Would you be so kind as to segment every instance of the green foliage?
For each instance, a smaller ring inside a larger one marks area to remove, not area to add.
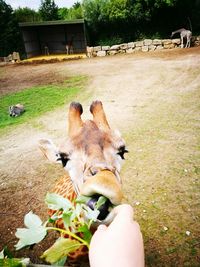
[[[193,32],[200,32],[200,24],[199,20],[200,12],[200,1],[180,0],[124,0],[83,0],[83,9],[84,17],[87,22],[91,45],[97,45],[101,43],[109,45],[111,42],[105,43],[105,41],[117,36],[124,42],[137,40],[143,38],[151,38],[151,36],[158,36],[162,38],[169,38],[172,31],[179,28],[183,27],[187,29],[191,29],[190,23],[193,27]]]
[[[68,17],[69,21],[71,18],[72,20],[75,19],[82,19],[83,17],[81,4],[79,7],[75,8],[70,8],[69,11]]]
[[[123,42],[123,38],[118,36],[113,36],[109,38],[104,37],[106,38],[104,38],[100,39],[98,43],[99,43],[100,46],[102,46],[106,45],[111,46],[117,44],[121,44]]]
[[[7,258],[1,259],[0,257],[0,266],[3,267],[26,267],[29,262],[27,260],[19,259],[11,258],[13,259]]]
[[[64,7],[63,8],[59,8],[58,11],[58,15],[59,19],[63,20],[67,20],[68,18],[69,9]]]
[[[7,56],[14,51],[21,52],[23,51],[22,39],[21,38],[20,32],[16,18],[10,5],[7,5],[5,1],[1,0],[0,1],[0,51],[0,57]]]
[[[72,7],[68,9],[69,8],[59,8],[58,12],[59,16],[59,19],[68,20],[81,19],[83,18],[82,5],[78,2],[76,3],[72,6]]]
[[[193,1],[189,0],[101,0],[83,0],[82,4],[78,1],[70,8],[58,8],[53,0],[41,0],[41,4],[38,12],[27,8],[19,8],[13,12],[11,7],[6,4],[4,0],[0,0],[0,56],[6,56],[14,51],[19,51],[23,56],[24,52],[24,48],[18,25],[19,21],[23,22],[45,20],[55,20],[59,19],[66,20],[71,20],[84,18],[86,22],[88,45],[100,45],[98,44],[112,45],[115,38],[121,41],[120,43],[137,40],[144,38],[152,38],[152,36],[157,36],[161,38],[170,38],[171,32],[179,28],[184,28],[192,30],[194,36],[200,34],[200,0]]]
[[[64,198],[57,194],[51,193],[50,195],[49,192],[46,196],[45,201],[47,205],[48,203],[48,207],[53,210],[58,210],[62,209],[63,210],[67,210],[71,208],[72,206],[72,204],[68,199]]]
[[[107,2],[107,8],[106,8],[108,13],[107,14],[108,17],[111,22],[113,21],[126,20],[129,12],[127,4],[127,0],[111,0]]]
[[[41,19],[39,12],[36,11],[27,7],[23,8],[21,8],[19,7],[18,9],[14,10],[14,13],[16,18],[18,22],[29,22],[40,21]]]
[[[100,196],[95,206],[96,206],[97,210],[98,209],[103,205],[104,205],[107,200],[107,198],[103,196]]]
[[[83,14],[85,19],[90,26],[91,27],[95,28],[97,23],[101,22],[106,20],[107,12],[107,8],[106,10],[107,4],[107,0],[95,0],[97,1],[91,0],[83,0],[83,5],[82,3],[83,9]]]
[[[46,21],[56,20],[59,19],[58,12],[58,7],[55,3],[54,0],[41,0],[41,5],[39,9],[39,12],[43,20]]]
[[[77,2],[72,6],[73,7],[69,9],[69,18],[74,19],[82,19],[83,17],[82,5],[78,2]]]
[[[33,118],[35,118],[64,104],[71,100],[80,90],[86,78],[81,76],[79,77],[74,77],[66,81],[62,84],[58,85],[49,85],[37,86],[23,90],[19,92],[3,96],[0,100],[0,128],[3,128],[7,126],[15,125],[29,121]],[[8,111],[8,107],[18,103],[22,103],[25,107],[25,112],[22,116],[13,118],[9,116]]]
[[[24,220],[24,224],[25,224],[27,228],[18,228],[16,234],[15,234],[18,239],[19,237],[19,240],[17,244],[15,246],[17,250],[18,250],[26,246],[34,244],[39,242],[42,240],[43,240],[47,233],[46,227],[42,225],[42,222],[39,217],[31,212],[30,212],[25,216]]]
[[[57,263],[60,259],[65,258],[66,260],[66,255],[67,255],[71,252],[73,252],[77,250],[80,246],[80,244],[78,241],[61,237],[47,250],[42,254],[41,258],[45,260],[47,262],[51,264],[53,264]]]
[[[42,222],[39,217],[31,212],[25,215],[24,222],[26,228],[17,229],[16,233],[16,237],[19,238],[17,245],[15,245],[16,249],[20,249],[27,246],[38,243],[43,240],[46,235],[48,231],[54,230],[73,238],[64,238],[62,237],[58,238],[54,244],[42,254],[41,258],[48,262],[52,264],[58,264],[58,262],[64,264],[68,254],[76,250],[81,246],[85,246],[89,248],[90,241],[92,236],[92,234],[90,230],[92,223],[96,221],[99,214],[99,209],[107,200],[105,197],[101,196],[98,201],[94,210],[90,209],[85,203],[78,203],[72,202],[54,193],[48,193],[46,197],[45,201],[49,209],[55,210],[55,212],[47,222],[43,223]],[[54,224],[61,219],[64,221],[65,229],[57,228],[53,226],[49,226],[49,222]],[[66,220],[66,215],[69,215],[67,221]],[[82,198],[82,202],[85,197]],[[87,198],[84,199],[87,201]]]

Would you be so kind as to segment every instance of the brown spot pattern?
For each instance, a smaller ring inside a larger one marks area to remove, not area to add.
[[[76,198],[77,196],[75,192],[69,175],[65,175],[59,179],[56,183],[54,189],[53,187],[52,192],[60,195],[65,198],[69,199],[72,203]],[[88,250],[85,246],[81,246],[80,248],[73,252],[68,255],[68,256],[70,259],[71,260],[77,260],[81,258],[79,257],[84,257],[88,255]],[[56,222],[56,227],[58,228],[65,229],[62,219],[61,219]],[[54,210],[48,210],[48,215],[51,217],[56,211]],[[62,235],[63,237],[72,239],[71,238],[71,237],[67,235]]]

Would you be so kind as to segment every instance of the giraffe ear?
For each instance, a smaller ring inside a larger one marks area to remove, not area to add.
[[[39,147],[42,152],[46,158],[48,158],[51,162],[58,163],[62,163],[62,161],[60,159],[60,154],[58,149],[51,140],[47,139],[40,139],[39,142]]]

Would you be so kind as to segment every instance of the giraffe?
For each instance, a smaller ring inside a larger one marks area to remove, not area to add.
[[[44,47],[44,51],[45,55],[49,55],[49,48],[47,43],[45,43]]]
[[[74,53],[74,49],[73,44],[74,36],[72,36],[70,40],[66,43],[66,49],[67,55],[72,54]]]
[[[173,32],[172,31],[171,38],[177,33],[180,33],[181,41],[181,48],[185,47],[184,46],[184,38],[188,39],[187,40],[185,48],[189,48],[191,43],[192,33],[190,30],[187,30],[183,28],[182,28],[178,30],[177,30]]]
[[[52,141],[48,139],[40,139],[39,146],[44,155],[51,161],[57,163],[61,163],[67,174],[59,179],[53,191],[72,200],[78,195],[92,196],[97,194],[107,197],[114,206],[119,205],[122,201],[123,196],[122,194],[120,173],[122,162],[124,158],[124,154],[128,152],[126,148],[125,142],[118,131],[111,130],[106,117],[101,101],[93,101],[89,108],[93,116],[92,120],[83,121],[81,117],[83,110],[81,103],[71,102],[68,115],[68,137],[64,144],[56,147]],[[115,216],[114,209],[107,214],[105,218],[98,219],[98,223],[109,224]],[[78,251],[70,258],[78,258],[76,257],[84,253],[84,251]],[[50,216],[53,211],[49,211]]]

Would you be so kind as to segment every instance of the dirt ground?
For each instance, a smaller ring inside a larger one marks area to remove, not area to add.
[[[122,170],[124,189],[124,193],[129,203],[135,206],[137,218],[142,225],[149,218],[138,215],[140,207],[145,214],[148,208],[137,203],[144,203],[159,188],[165,196],[171,189],[168,181],[157,177],[161,174],[166,178],[170,168],[179,168],[179,163],[184,161],[188,155],[195,155],[195,165],[197,169],[197,135],[195,129],[191,129],[189,124],[190,131],[185,132],[177,125],[170,126],[170,118],[183,115],[183,124],[190,120],[195,121],[195,127],[199,127],[199,119],[194,107],[199,100],[197,92],[200,88],[200,47],[187,49],[177,49],[166,51],[143,53],[96,58],[49,64],[17,64],[0,67],[0,96],[36,85],[55,83],[59,83],[71,76],[84,75],[89,77],[88,86],[75,101],[81,101],[85,111],[84,118],[90,117],[88,109],[92,100],[98,99],[102,101],[111,127],[119,129],[128,143],[128,147],[132,150]],[[41,251],[48,247],[55,236],[51,235],[48,240],[28,250],[14,252],[13,245],[17,242],[14,235],[16,228],[23,227],[23,218],[26,213],[31,210],[43,218],[47,218],[46,209],[44,202],[44,197],[56,179],[63,174],[63,170],[58,166],[52,165],[43,158],[37,146],[39,138],[52,138],[58,145],[64,140],[67,124],[67,105],[47,114],[32,122],[19,126],[0,136],[0,203],[1,207],[0,216],[0,251],[5,244],[13,251],[16,256],[26,256],[31,258],[32,262],[39,263]],[[195,254],[194,265],[187,265],[190,260],[190,256],[181,259],[180,253],[162,256],[162,245],[149,245],[150,239],[146,233],[145,240],[148,247],[152,249],[149,253],[149,262],[154,262],[151,257],[161,257],[154,263],[148,266],[200,266],[196,263],[200,260],[199,249]],[[200,220],[197,213],[199,208],[197,195],[199,191],[195,191],[196,199],[190,199],[197,205],[190,209],[194,214],[186,218],[188,225],[193,225],[192,216],[196,216],[195,223]],[[165,132],[158,133],[154,136],[153,128],[155,124],[167,131],[167,139],[160,136]],[[190,186],[197,179],[196,173],[190,175],[185,186]],[[173,188],[179,185],[184,196],[186,188],[181,188],[182,179],[177,184],[172,181],[171,185]],[[181,140],[180,145],[188,148],[182,152],[173,148]],[[182,164],[181,170],[185,171],[184,177],[191,168]],[[194,235],[196,249],[197,238],[198,230]],[[150,124],[148,129],[143,127],[145,122]],[[173,264],[169,263],[172,257],[176,258]],[[153,146],[144,152],[149,143]],[[160,248],[159,256],[153,253]],[[153,145],[150,140],[151,137],[157,143]],[[166,158],[165,154],[170,155],[170,159]],[[158,118],[164,116],[166,121]],[[170,127],[163,125],[165,121]],[[169,108],[174,105],[174,111]],[[88,94],[87,100],[83,97]],[[171,180],[174,174],[168,177]],[[179,195],[178,191],[172,194]],[[168,207],[173,211],[173,206]],[[180,162],[176,161],[179,156]],[[163,188],[167,188],[165,193]]]

